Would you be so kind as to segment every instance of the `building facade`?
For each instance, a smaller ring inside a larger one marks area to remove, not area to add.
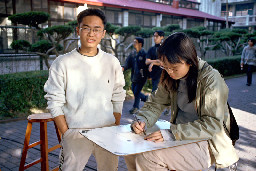
[[[92,7],[101,8],[107,16],[108,22],[120,26],[124,26],[137,25],[145,28],[160,27],[170,24],[179,24],[182,29],[185,29],[197,26],[204,26],[211,30],[216,31],[225,27],[225,19],[215,14],[217,12],[210,14],[200,11],[200,5],[201,3],[196,0],[4,0],[0,2],[0,48],[6,49],[10,48],[10,43],[13,42],[11,29],[7,29],[13,24],[6,18],[13,14],[31,11],[41,11],[48,12],[51,17],[47,23],[40,26],[45,27],[56,25],[62,25],[67,23],[67,22],[75,20],[78,13],[82,10]],[[207,0],[199,0],[203,2]]]
[[[236,23],[232,26],[235,28],[239,28],[246,29],[250,32],[252,33],[252,32],[256,31],[256,0],[227,0],[221,0],[221,15],[224,19],[228,14],[228,20]]]

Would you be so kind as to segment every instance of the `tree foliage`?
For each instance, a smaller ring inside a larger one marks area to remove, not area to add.
[[[28,51],[30,49],[31,45],[28,41],[24,40],[14,40],[11,44],[11,48],[15,50],[23,50]]]
[[[154,33],[155,32],[151,29],[147,28],[143,29],[139,30],[141,31],[136,32],[136,34],[134,35],[142,37],[143,38],[147,38],[151,37]]]
[[[234,55],[238,52],[239,48],[241,48],[243,45],[243,40],[245,36],[244,33],[245,33],[248,31],[244,32],[243,30],[239,29],[232,29],[234,30],[228,29],[224,29],[214,33],[212,41],[215,47],[214,48],[215,50],[218,49],[222,50],[225,54],[229,56]]]
[[[40,29],[39,26],[39,24],[45,23],[50,17],[50,15],[48,13],[35,11],[30,11],[32,12],[28,12],[16,14],[9,16],[8,19],[12,21],[12,23],[18,24],[27,25],[30,27],[34,27],[38,29]]]

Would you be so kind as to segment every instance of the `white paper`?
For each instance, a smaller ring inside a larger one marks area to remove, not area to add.
[[[198,142],[198,140],[175,141],[169,140],[155,143],[155,142],[144,140],[144,134],[136,134],[131,131],[130,124],[126,125],[122,125],[109,127],[90,129],[92,130],[84,130],[80,131],[81,134],[98,145],[112,153],[119,156],[122,156],[134,154],[161,149],[187,144],[195,142]],[[156,122],[156,123],[153,127],[148,129],[146,133],[149,134],[158,130],[163,129],[170,129],[170,122],[164,120],[160,120]]]

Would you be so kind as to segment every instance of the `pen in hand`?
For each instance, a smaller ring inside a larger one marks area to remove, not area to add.
[[[136,122],[138,122],[140,124],[142,122],[140,122],[135,114],[133,114],[134,117]],[[143,129],[143,132],[145,136],[146,134],[145,129]]]

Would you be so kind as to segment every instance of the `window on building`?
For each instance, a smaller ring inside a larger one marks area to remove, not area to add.
[[[228,5],[228,11],[226,9],[226,5],[222,5],[221,10],[221,15],[222,17],[226,17],[227,11],[228,13],[228,16],[232,17],[230,16],[234,16],[233,15],[232,9],[230,5]]]
[[[50,12],[51,18],[55,19],[59,19],[63,18],[62,15],[63,17],[62,13],[62,9],[63,9],[61,4],[60,2],[50,1]]]
[[[144,22],[143,21],[143,15],[142,14],[130,13],[129,14],[129,25],[133,25],[142,26]]]
[[[64,19],[71,20],[75,20],[76,18],[76,6],[75,4],[65,3],[64,4]]]
[[[187,27],[188,29],[193,27],[204,26],[204,21],[199,19],[187,19]]]
[[[32,1],[30,0],[16,0],[16,13],[21,13],[28,12],[32,10],[31,7],[31,5]],[[9,3],[11,0],[8,0]],[[10,9],[12,10],[12,6]]]
[[[109,23],[116,24],[122,24],[122,13],[117,11],[107,10],[106,9],[105,14],[107,19]]]
[[[170,17],[168,16],[164,16],[162,17],[161,26],[166,26],[170,24],[173,24],[173,20],[171,15]]]
[[[222,26],[222,24],[218,22],[213,21],[209,21],[208,24],[208,30],[213,31],[218,31]]]
[[[236,7],[236,16],[242,16],[249,15],[253,15],[253,8],[254,4],[253,3],[250,3],[246,4],[237,4]]]
[[[151,16],[147,15],[144,15],[144,20],[143,18],[144,24],[142,25],[147,26],[151,26],[152,22],[151,24]]]
[[[3,15],[8,14],[13,14],[12,9],[12,1],[8,0],[10,1],[0,1],[0,14],[5,14]]]

